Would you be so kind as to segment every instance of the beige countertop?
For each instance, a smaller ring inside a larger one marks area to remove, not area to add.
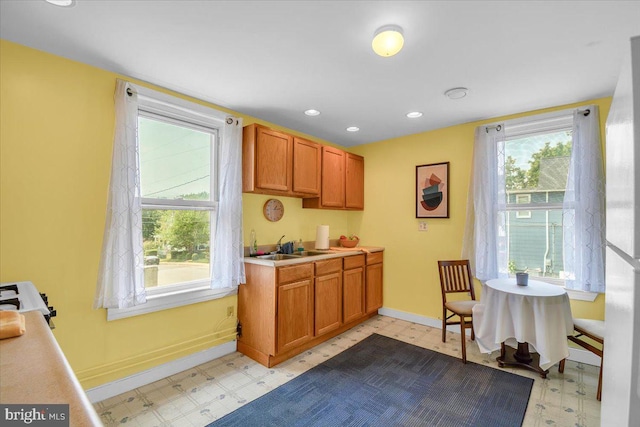
[[[24,312],[26,331],[22,336],[0,340],[0,401],[4,404],[69,404],[69,425],[82,427],[89,426],[102,426],[100,419],[79,383],[40,311]]]
[[[243,262],[254,264],[277,267],[291,265],[300,264],[334,258],[356,255],[364,253],[379,252],[384,251],[384,247],[366,246],[352,248],[330,248],[330,250],[315,252],[324,252],[320,255],[305,256],[298,258],[278,260],[261,259],[257,257],[245,257]]]

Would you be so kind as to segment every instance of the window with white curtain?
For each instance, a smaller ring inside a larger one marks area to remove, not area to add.
[[[119,80],[116,89],[116,131],[105,235],[95,306],[108,308],[108,320],[131,316],[208,300],[236,293],[238,284],[244,282],[241,187],[241,148],[242,120],[201,105]]]
[[[504,205],[506,222],[507,263],[510,276],[521,270],[542,280],[559,279],[564,274],[563,251],[563,202],[568,175],[572,140],[572,126],[571,115],[565,120],[552,121],[551,127],[546,121],[526,125],[524,130],[517,125],[505,125],[504,157],[505,161],[505,188],[504,193],[507,199]]]
[[[142,102],[138,117],[138,136],[140,167],[140,182],[142,202],[142,234],[145,263],[144,285],[148,295],[165,292],[170,288],[190,288],[209,284],[211,279],[210,254],[215,227],[217,201],[216,182],[217,173],[216,158],[218,129],[146,111]]]
[[[466,225],[462,257],[470,259],[476,277],[481,280],[512,276],[519,271],[526,271],[535,279],[563,285],[569,290],[604,292],[604,180],[597,105],[579,109],[562,111],[478,127],[476,131],[472,174],[468,200]]]

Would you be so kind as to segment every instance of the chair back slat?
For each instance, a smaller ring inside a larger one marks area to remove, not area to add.
[[[466,292],[470,293],[472,299],[475,300],[475,296],[472,278],[468,260],[450,260],[446,261],[438,261],[439,270],[443,301],[446,302],[446,293],[452,293]]]

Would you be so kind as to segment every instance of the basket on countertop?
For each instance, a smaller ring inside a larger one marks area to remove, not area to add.
[[[353,240],[346,238],[348,239],[340,239],[340,244],[342,247],[349,248],[353,248],[357,246],[359,242],[359,239],[355,239]]]

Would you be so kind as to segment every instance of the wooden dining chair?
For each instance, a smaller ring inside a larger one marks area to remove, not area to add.
[[[460,325],[461,329],[461,350],[463,363],[466,363],[466,329],[471,329],[471,340],[475,339],[472,320],[472,308],[479,302],[476,301],[472,277],[468,260],[450,260],[446,261],[438,261],[442,298],[443,309],[442,324],[442,342],[446,342],[446,329],[447,325]],[[455,293],[466,293],[470,296],[470,300],[459,300],[447,301],[447,295]],[[459,318],[456,320],[449,320],[455,316]]]
[[[575,318],[573,319],[575,335],[568,336],[569,340],[592,352],[600,357],[601,359],[598,384],[596,397],[599,402],[601,400],[602,388],[602,376],[603,362],[604,342],[605,322],[601,320]],[[601,350],[590,343],[583,339],[579,339],[584,336],[585,336],[596,342],[601,344]],[[564,372],[565,358],[560,362],[559,369],[560,373]]]

